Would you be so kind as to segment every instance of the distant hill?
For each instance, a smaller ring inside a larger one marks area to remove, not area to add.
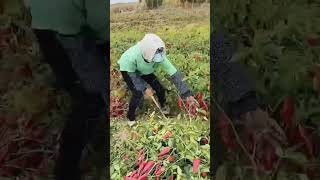
[[[120,4],[121,2],[121,4],[126,3],[136,3],[140,1],[138,0],[111,0],[110,3],[112,5],[116,4]]]
[[[127,12],[131,12],[135,10],[136,10],[139,5],[139,3],[137,2],[131,2],[129,3],[121,3],[111,4],[110,7],[111,13],[116,13]]]

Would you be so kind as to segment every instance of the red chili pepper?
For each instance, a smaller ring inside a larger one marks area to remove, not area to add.
[[[142,148],[139,152],[139,155],[144,155],[144,150]]]
[[[202,100],[203,96],[203,94],[201,93],[197,93],[196,95],[196,99],[199,101],[200,100]]]
[[[306,146],[309,158],[310,158],[314,157],[314,153],[313,151],[314,147],[311,139],[308,135],[304,127],[300,126],[299,125],[299,130],[300,134],[303,139]]]
[[[224,144],[227,148],[231,150],[235,150],[237,147],[237,143],[235,142],[235,138],[230,125],[227,119],[227,116],[223,113],[224,114],[220,115],[218,125],[220,135]]]
[[[305,142],[304,138],[301,135],[299,129],[299,127],[291,127],[286,130],[286,133],[289,145],[293,145],[291,146],[298,144],[304,144]]]
[[[159,164],[157,164],[156,167],[154,174],[156,175],[161,168],[161,165]]]
[[[196,99],[198,102],[203,101],[203,94],[202,93],[198,93],[197,95],[196,93]]]
[[[264,164],[265,170],[269,171],[272,170],[275,164],[277,159],[277,155],[276,155],[274,147],[273,148],[270,144],[269,146],[266,146],[265,159]]]
[[[208,109],[208,105],[207,104],[203,99],[203,94],[202,93],[198,93],[196,96],[196,98],[199,104],[200,108],[207,111]]]
[[[149,175],[145,174],[141,176],[137,179],[140,180],[148,180],[148,176]]]
[[[166,141],[167,140],[171,137],[172,137],[173,133],[170,131],[168,131],[162,138],[162,140]]]
[[[207,172],[202,172],[201,175],[203,177],[207,177],[208,173],[207,175]]]
[[[157,172],[161,167],[160,163],[159,165],[158,163],[156,166],[156,171],[154,172]]]
[[[149,173],[149,170],[150,172],[153,167],[155,163],[154,161],[150,161],[148,162],[147,163],[144,168],[140,173],[141,174]]]
[[[189,110],[191,115],[194,116],[198,115],[197,114],[197,107],[194,103],[190,108],[190,110]]]
[[[199,171],[200,161],[199,159],[194,159],[193,164],[192,172],[195,173],[197,173]]]
[[[144,162],[143,162],[139,165],[138,172],[140,175],[141,173],[141,172],[144,168],[147,163],[145,160]]]
[[[158,156],[160,156],[160,157],[168,154],[171,150],[171,148],[169,147],[164,147],[162,151],[160,152]]]
[[[175,162],[175,157],[173,156],[169,156],[168,159],[169,162],[171,163]]]
[[[201,101],[200,103],[199,101],[200,108],[205,110],[208,111],[208,106],[206,102]]]
[[[260,168],[260,170],[267,171],[271,171],[274,167],[276,163],[276,162],[279,158],[276,153],[276,149],[268,140],[264,138],[258,143],[261,145],[261,149],[263,149],[263,152],[259,151],[257,157],[260,161],[261,165],[259,166]]]
[[[185,104],[187,109],[190,109],[190,103],[187,101]]]
[[[139,174],[135,174],[132,178],[132,180],[137,180],[139,178]]]
[[[131,177],[135,177],[136,174],[137,176],[138,172],[136,170],[132,172],[130,176]]]
[[[135,174],[132,178],[137,179],[139,178],[139,174]]]
[[[160,167],[155,173],[156,176],[160,176],[165,170],[165,168],[164,167]]]
[[[293,124],[294,115],[295,111],[294,102],[293,98],[289,97],[286,97],[284,101],[282,107],[280,111],[280,116],[286,128],[287,127],[291,127]]]
[[[184,109],[183,104],[183,100],[180,98],[179,97],[178,104],[179,107],[182,111]]]

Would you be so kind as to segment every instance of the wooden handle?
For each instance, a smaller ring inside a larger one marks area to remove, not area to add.
[[[155,96],[151,96],[151,98],[156,105],[159,109],[161,113],[164,117],[166,120],[167,118],[162,111],[160,106],[154,97]]]

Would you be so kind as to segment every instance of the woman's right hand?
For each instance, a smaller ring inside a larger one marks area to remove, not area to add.
[[[153,90],[149,88],[148,87],[145,91],[144,96],[145,98],[149,98],[149,97],[153,96]]]

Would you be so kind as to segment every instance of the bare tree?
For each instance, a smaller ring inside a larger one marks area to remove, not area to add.
[[[153,9],[157,8],[161,6],[163,2],[163,0],[145,0],[145,3],[148,9]]]

